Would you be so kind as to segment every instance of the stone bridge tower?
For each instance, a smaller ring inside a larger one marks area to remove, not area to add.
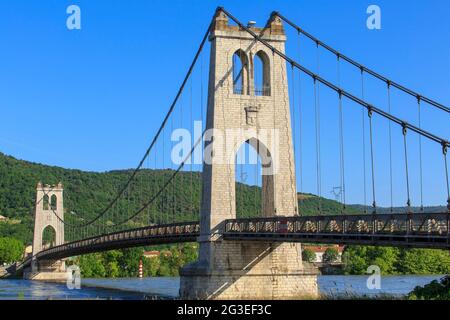
[[[303,266],[300,244],[285,243],[224,241],[220,236],[225,219],[236,219],[235,170],[235,156],[242,144],[248,143],[256,149],[262,161],[262,211],[264,216],[293,216],[298,215],[294,155],[292,142],[287,70],[286,62],[261,43],[257,41],[247,32],[229,24],[227,16],[220,10],[210,35],[211,49],[207,118],[207,128],[213,130],[213,139],[205,143],[205,156],[203,170],[203,184],[199,242],[200,246],[199,260],[181,269],[181,281],[180,294],[182,298],[193,299],[283,299],[317,296],[316,271]],[[286,38],[281,20],[275,16],[262,28],[251,27],[253,31],[279,50],[284,53]],[[257,83],[254,69],[256,56],[263,62],[262,79]]]
[[[48,228],[52,228],[55,236],[52,240],[51,246],[56,246],[64,243],[64,227],[63,186],[59,182],[56,186],[44,185],[39,181],[36,190],[36,196],[34,222],[33,251],[32,249],[33,259],[31,266],[31,270],[24,270],[24,277],[36,280],[66,280],[65,265],[64,261],[60,260],[52,261],[37,260],[35,255],[43,250],[47,249],[43,244],[43,240],[44,231]]]

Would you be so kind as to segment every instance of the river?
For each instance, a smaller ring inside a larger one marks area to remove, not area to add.
[[[81,279],[81,289],[68,289],[66,285],[25,280],[0,280],[0,300],[53,299],[57,300],[66,299],[117,299],[134,300],[164,298],[174,299],[178,296],[179,278],[173,277],[157,277],[152,278],[86,279]],[[319,276],[318,281],[320,292],[327,295],[336,296],[354,297],[358,296],[377,297],[395,296],[400,297],[405,295],[419,285],[421,286],[443,277],[441,276],[382,276],[381,281],[381,290],[369,290],[366,285],[367,276],[334,276]]]

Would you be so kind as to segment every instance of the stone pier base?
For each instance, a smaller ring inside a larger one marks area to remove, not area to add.
[[[181,299],[214,299],[225,300],[229,299],[250,300],[254,299],[271,300],[304,299],[313,299],[318,297],[317,275],[319,271],[311,265],[302,263],[301,258],[300,244],[285,243],[281,244],[253,242],[211,242],[205,245],[210,246],[210,252],[212,259],[209,264],[207,260],[200,260],[181,269],[180,295]]]
[[[65,272],[38,272],[24,271],[23,278],[29,280],[34,280],[52,282],[58,282],[65,283],[67,280],[67,273]]]
[[[195,274],[198,270],[191,272],[184,270],[181,276],[180,291],[180,297],[183,299],[209,299],[228,300],[232,299],[243,300],[281,300],[304,299],[314,299],[318,297],[317,280],[317,274],[269,274],[248,275],[236,273],[221,274],[213,272],[200,274]]]
[[[65,269],[65,261],[61,260],[55,261],[33,261],[31,267],[24,270],[23,275],[23,279],[33,280],[53,282],[66,282],[68,275]]]

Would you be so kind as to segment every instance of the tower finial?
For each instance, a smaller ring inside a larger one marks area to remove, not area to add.
[[[273,11],[270,16],[265,27],[268,28],[271,30],[271,34],[278,35],[285,35],[285,33],[283,25],[282,20],[278,14],[278,12],[277,11]]]
[[[228,26],[228,17],[225,12],[224,12],[222,7],[218,7],[217,10],[214,27],[215,30],[226,30],[226,29]]]

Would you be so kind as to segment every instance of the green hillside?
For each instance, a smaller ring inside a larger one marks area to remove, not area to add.
[[[64,195],[65,217],[79,221],[88,220],[97,215],[111,200],[117,193],[118,188],[124,184],[130,175],[130,170],[113,171],[101,173],[67,169],[23,161],[0,153],[0,214],[8,218],[7,222],[0,222],[0,236],[11,236],[19,239],[27,243],[31,243],[32,231],[33,208],[35,199],[35,187],[38,181],[48,184],[55,184],[61,181],[64,186]],[[173,218],[177,221],[197,220],[201,193],[200,173],[181,172],[168,188],[166,192],[159,197],[150,211],[152,222],[164,221],[166,218],[170,220],[174,211],[178,214]],[[160,188],[174,171],[168,170],[143,170],[137,175],[137,179],[130,191],[131,196],[127,196],[118,203],[121,212],[126,216],[135,210]],[[243,185],[238,185],[237,210],[239,217],[250,217],[259,215],[260,201],[260,188]],[[317,197],[313,195],[299,195],[299,203],[301,212],[306,215],[317,214],[319,205],[323,214],[335,214],[340,212],[342,206],[334,201]],[[129,223],[130,227],[145,225],[148,220],[148,213],[140,215]],[[347,213],[357,213],[356,209],[348,208]]]

